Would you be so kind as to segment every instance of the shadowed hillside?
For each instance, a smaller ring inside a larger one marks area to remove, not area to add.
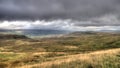
[[[19,35],[9,34],[0,34],[0,39],[27,39],[29,38],[23,35]]]

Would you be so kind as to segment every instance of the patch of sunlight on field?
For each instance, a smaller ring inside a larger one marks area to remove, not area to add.
[[[18,59],[26,55],[23,53],[19,53],[7,52],[0,52],[0,59],[3,59],[0,61],[5,60],[7,61],[8,59],[10,61]]]
[[[79,47],[75,46],[64,46],[65,48],[72,49],[77,49]]]

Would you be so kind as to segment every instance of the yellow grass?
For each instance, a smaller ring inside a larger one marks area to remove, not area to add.
[[[65,48],[72,49],[77,49],[79,47],[75,46],[64,46]]]
[[[94,61],[93,60],[101,61],[103,58],[107,56],[112,56],[117,54],[120,53],[120,48],[117,49],[103,50],[102,51],[96,51],[91,53],[86,53],[86,54],[77,54],[77,55],[62,56],[62,57],[59,57],[59,59],[53,61],[43,62],[43,63],[33,64],[33,65],[25,65],[25,66],[19,67],[19,68],[32,68],[32,67],[46,68],[47,67],[49,68],[50,66],[52,66],[52,65],[60,65],[60,64],[65,62],[65,63],[69,63],[69,62],[76,61],[76,60],[80,60],[80,61],[87,61],[88,63],[94,63]],[[18,68],[18,67],[17,68]]]

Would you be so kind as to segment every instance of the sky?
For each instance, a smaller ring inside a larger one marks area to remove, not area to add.
[[[0,0],[0,29],[50,29],[67,30],[82,30],[80,31],[87,30],[120,30],[120,0]]]

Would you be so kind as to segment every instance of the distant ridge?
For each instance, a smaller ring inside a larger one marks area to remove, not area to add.
[[[0,39],[27,39],[29,38],[24,35],[20,35],[10,34],[0,34]]]
[[[47,30],[43,29],[0,29],[0,32],[3,33],[16,34],[18,34],[30,36],[39,36],[52,35],[56,35],[69,33],[69,31],[61,30],[53,30],[47,29],[49,30],[45,29]]]
[[[101,32],[89,31],[82,31],[84,32],[80,31],[76,31],[78,32],[73,32],[66,35],[67,36],[74,36],[87,35],[120,35],[119,31],[118,33],[116,32]]]

